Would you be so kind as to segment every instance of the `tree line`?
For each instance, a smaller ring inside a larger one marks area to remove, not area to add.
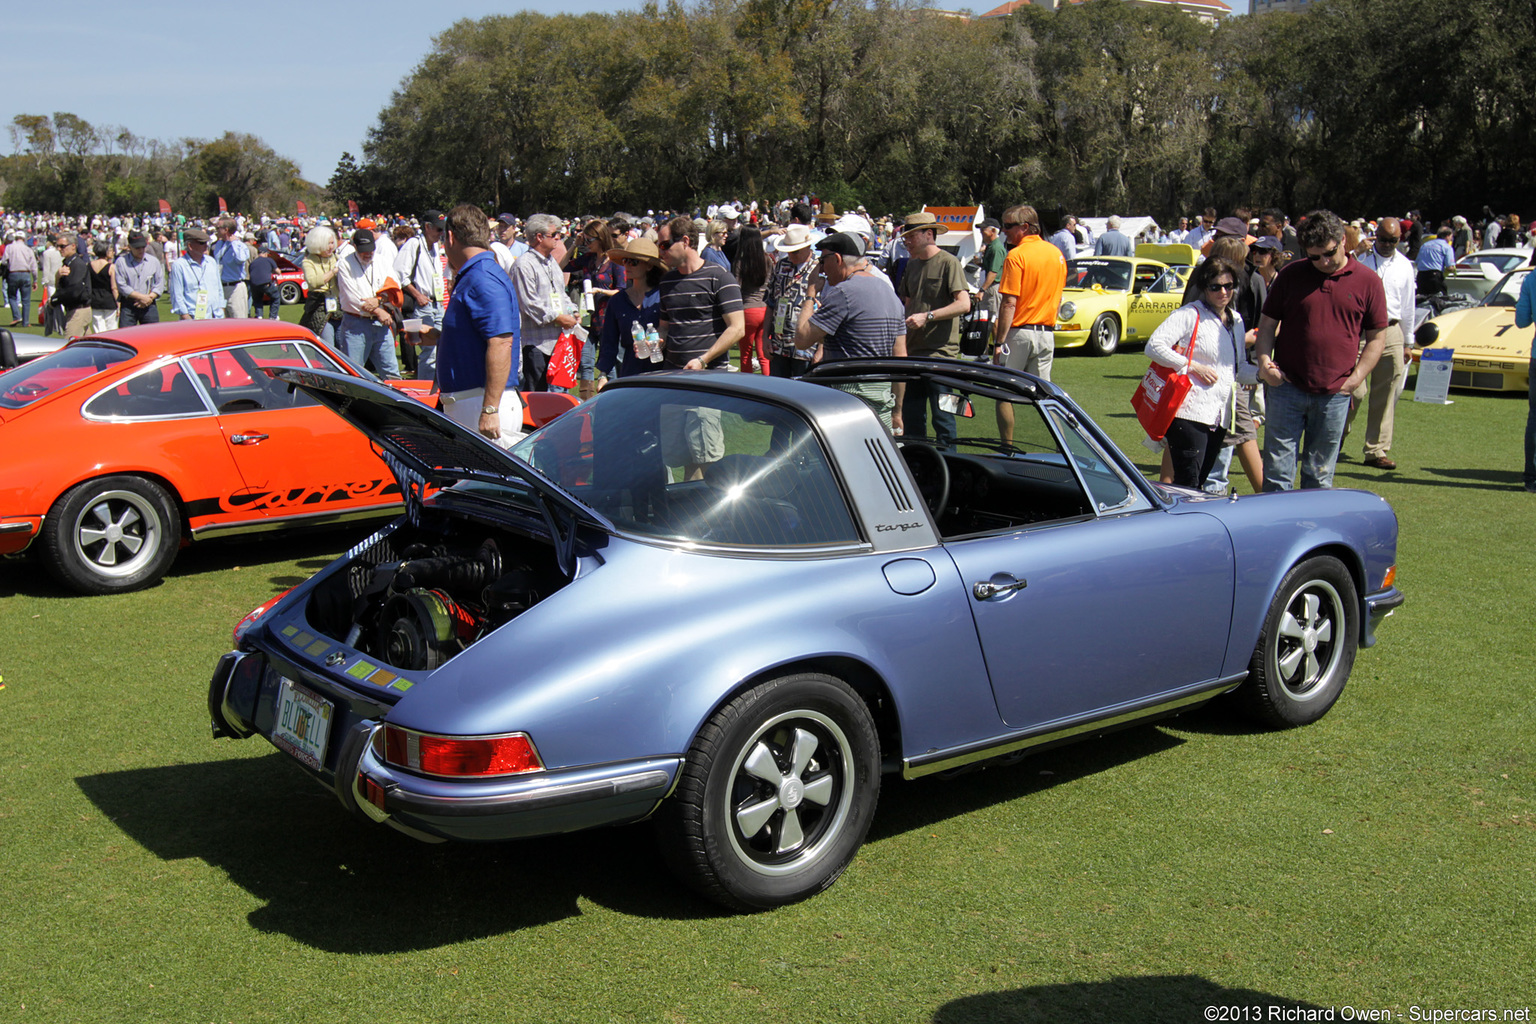
[[[810,193],[838,206],[902,212],[924,204],[985,204],[994,211],[1025,200],[1048,212],[1151,214],[1165,221],[1196,209],[1277,206],[1293,215],[1323,204],[1350,215],[1400,214],[1414,207],[1436,221],[1454,213],[1519,212],[1534,171],[1536,0],[1318,0],[1307,13],[1229,18],[1214,28],[1179,12],[1097,0],[1051,12],[1030,4],[1007,18],[955,18],[899,0],[670,0],[622,13],[548,16],[529,12],[459,21],[438,35],[369,128],[361,160],[346,154],[322,194],[259,139],[231,132],[216,140],[143,141],[125,129],[93,127],[71,114],[17,116],[11,127],[14,155],[0,159],[0,188],[9,207],[123,212],[151,208],[158,197],[202,214],[222,195],[233,209],[291,210],[295,198],[338,213],[350,199],[368,211],[414,211],[466,201],[518,214],[683,208],[727,197],[771,199]]]
[[[1532,57],[1536,55],[1536,0],[1319,0],[1308,13],[1237,17],[1212,27],[1178,12],[1096,0],[1051,12],[1027,5],[1010,17],[969,21],[886,0],[671,0],[627,13],[551,17],[528,12],[459,22],[440,34],[369,130],[362,160],[337,181],[367,208],[417,209],[471,198],[497,211],[571,211],[686,207],[720,197],[773,198],[812,192],[839,205],[904,211],[925,203],[985,203],[994,210],[1021,200],[1087,214],[1148,213],[1167,219],[1202,207],[1278,206],[1294,214],[1318,204],[1365,216],[1420,208],[1433,217],[1516,209],[1532,171]]]
[[[10,209],[123,214],[154,210],[162,198],[176,211],[197,217],[215,213],[220,196],[231,210],[266,210],[293,213],[297,199],[313,204],[326,198],[321,188],[300,178],[297,165],[254,136],[231,131],[214,140],[186,138],[169,141],[140,137],[125,126],[95,125],[72,113],[18,114],[9,126],[13,154],[0,159],[0,196]]]

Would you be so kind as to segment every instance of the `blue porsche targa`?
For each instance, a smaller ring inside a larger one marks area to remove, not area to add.
[[[264,736],[356,812],[425,840],[505,840],[652,818],[665,856],[687,883],[723,905],[744,910],[783,905],[826,889],[852,860],[870,824],[882,781],[1011,760],[1033,749],[1184,711],[1225,695],[1270,727],[1316,721],[1339,699],[1358,651],[1403,597],[1394,585],[1397,520],[1387,502],[1368,492],[1334,489],[1220,498],[1149,483],[1059,387],[1004,368],[944,360],[900,359],[822,364],[798,381],[729,373],[659,373],[621,380],[504,452],[411,398],[367,381],[316,370],[275,370],[368,433],[401,483],[405,513],[315,576],[248,615],[212,679],[208,702],[215,737]],[[954,422],[953,440],[895,435],[886,423],[904,388],[925,387]]]

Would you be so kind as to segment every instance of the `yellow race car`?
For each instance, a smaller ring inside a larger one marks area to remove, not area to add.
[[[1479,305],[1450,311],[1425,321],[1416,329],[1411,357],[1416,364],[1424,349],[1430,347],[1453,349],[1451,386],[1470,389],[1523,392],[1528,390],[1532,340],[1531,331],[1516,328],[1514,324],[1515,307],[1523,281],[1530,270],[1523,267],[1503,276]]]
[[[1114,353],[1122,342],[1142,342],[1175,310],[1181,307],[1186,278],[1195,265],[1195,251],[1190,245],[1138,245],[1135,257],[1082,256],[1068,261],[1068,273],[1054,334],[1055,348],[1087,347],[1092,354],[1106,356]]]

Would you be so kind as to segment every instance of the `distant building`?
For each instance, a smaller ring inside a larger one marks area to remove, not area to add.
[[[1211,24],[1215,24],[1232,13],[1231,7],[1221,0],[1124,0],[1127,2],[1150,8],[1173,8]],[[977,16],[978,20],[1005,17],[1027,6],[1053,11],[1072,4],[1081,3],[1085,0],[1010,0],[1005,3]],[[1293,2],[1297,0],[1271,0],[1277,4]],[[1252,0],[1257,3],[1265,0]]]
[[[1262,14],[1286,11],[1299,13],[1307,11],[1318,0],[1250,0],[1250,12],[1254,14]]]

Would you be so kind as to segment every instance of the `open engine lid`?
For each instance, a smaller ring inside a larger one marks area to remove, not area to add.
[[[442,488],[466,479],[501,484],[513,479],[529,487],[540,501],[545,519],[561,518],[577,520],[611,533],[616,528],[607,517],[594,510],[526,462],[409,395],[380,384],[328,370],[289,368],[267,370],[273,377],[302,389],[364,433],[385,453],[385,460],[397,477],[409,512],[414,515],[421,496],[419,482]],[[551,520],[550,527],[557,535],[567,533]]]

